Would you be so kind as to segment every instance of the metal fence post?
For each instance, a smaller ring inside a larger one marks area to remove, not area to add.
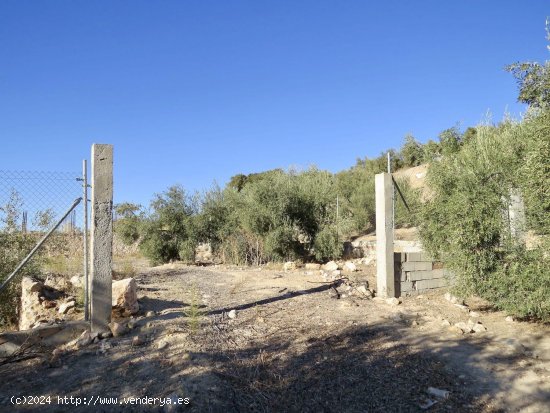
[[[82,166],[83,194],[83,221],[83,260],[84,282],[84,306],[85,320],[88,321],[89,319],[89,290],[88,267],[88,192],[87,169],[87,160],[83,160]]]

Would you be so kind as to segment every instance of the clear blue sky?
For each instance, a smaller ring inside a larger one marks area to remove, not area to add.
[[[464,127],[478,123],[489,110],[497,122],[506,110],[517,115],[525,108],[516,103],[517,91],[513,78],[502,69],[508,63],[526,60],[546,61],[545,17],[550,15],[549,1],[281,1],[0,1],[0,169],[79,171],[81,160],[89,157],[91,143],[112,143],[115,147],[115,201],[132,201],[147,204],[154,194],[177,182],[190,190],[207,189],[215,179],[222,186],[233,175],[289,166],[314,164],[334,172],[352,166],[357,157],[376,156],[386,148],[399,146],[408,132],[424,142],[458,122]]]

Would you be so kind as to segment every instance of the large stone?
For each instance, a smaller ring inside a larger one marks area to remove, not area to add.
[[[344,270],[346,271],[353,272],[357,271],[357,267],[356,266],[353,262],[349,261],[347,261],[344,265]]]
[[[67,301],[69,302],[62,303],[59,307],[59,308],[58,312],[61,314],[66,314],[70,309],[75,307],[75,301]]]
[[[455,327],[459,329],[464,333],[470,333],[474,331],[472,329],[473,325],[472,323],[458,322],[459,323],[455,323],[454,326]]]
[[[390,305],[395,306],[399,305],[401,302],[398,298],[394,297],[390,298],[388,298],[386,299],[386,303]]]
[[[444,294],[444,296],[446,300],[452,303],[453,304],[464,305],[464,299],[457,297],[448,292]]]
[[[372,291],[368,290],[366,286],[362,285],[356,288],[356,289],[362,297],[371,298],[372,296]]]
[[[213,261],[213,254],[211,245],[208,243],[200,243],[195,249],[195,262],[200,263],[212,263]]]
[[[472,330],[476,333],[481,333],[487,331],[487,329],[484,325],[480,323],[477,323],[473,325]]]
[[[71,277],[70,282],[74,288],[83,288],[84,281],[83,283],[83,281],[84,277],[77,275],[73,275],[75,276]]]
[[[117,337],[121,336],[127,333],[129,330],[127,326],[121,323],[115,322],[111,322],[109,325],[110,331],[111,329],[112,336]]]
[[[21,283],[22,290],[21,291],[21,310],[19,318],[19,330],[26,330],[32,328],[39,320],[46,320],[50,319],[48,310],[42,306],[40,298],[44,287],[43,283],[28,277],[23,277]]]
[[[41,282],[36,280],[30,277],[23,277],[21,282],[22,292],[30,293],[37,292],[41,292],[44,286],[45,285]]]
[[[323,266],[323,269],[328,272],[332,272],[338,270],[339,267],[337,263],[333,261],[330,261]]]
[[[137,301],[137,282],[132,278],[125,279],[113,282],[112,287],[112,306],[119,310],[124,314],[128,315],[137,313],[139,310],[139,305]]]

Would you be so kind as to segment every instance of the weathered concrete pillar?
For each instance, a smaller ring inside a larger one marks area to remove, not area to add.
[[[513,243],[517,245],[521,245],[525,244],[526,236],[526,227],[525,206],[520,191],[516,189],[512,189],[510,192],[510,200],[508,208],[508,212],[510,231],[510,235]]]
[[[383,173],[375,175],[376,219],[376,243],[377,265],[377,286],[376,290],[378,296],[390,298],[395,296],[393,244],[393,223],[392,219],[393,215],[393,184],[391,174],[387,173]]]
[[[91,158],[91,184],[92,188],[91,203],[91,261],[90,296],[91,330],[100,332],[109,330],[108,325],[111,319],[112,293],[112,218],[113,196],[113,146],[106,144],[93,144]]]

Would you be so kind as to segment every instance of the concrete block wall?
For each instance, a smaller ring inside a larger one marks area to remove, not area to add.
[[[444,288],[448,286],[448,270],[444,269],[442,263],[433,261],[429,255],[424,252],[398,252],[394,254],[394,263],[395,285],[396,296],[409,295],[415,294],[439,288]]]

